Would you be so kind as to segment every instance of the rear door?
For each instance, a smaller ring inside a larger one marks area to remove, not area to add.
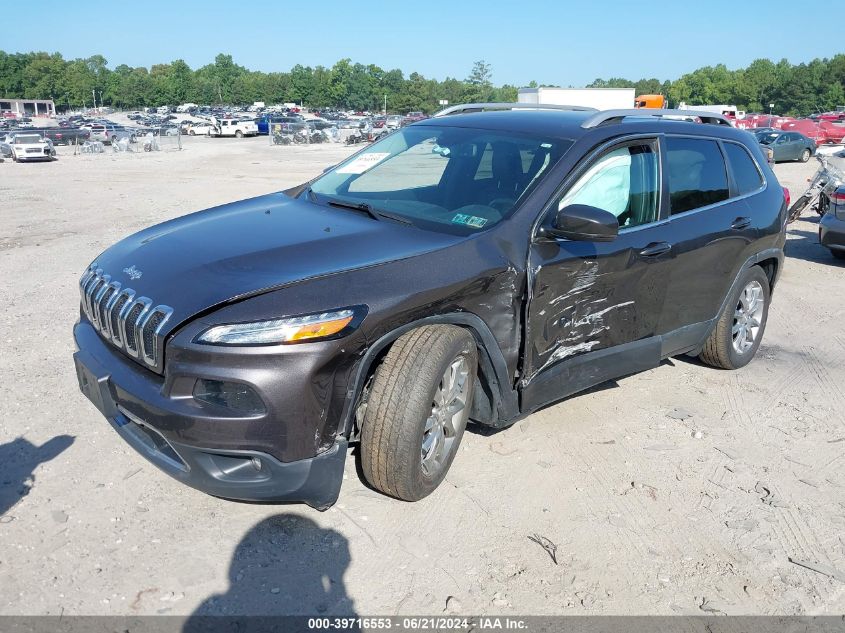
[[[745,261],[750,244],[756,239],[759,231],[747,199],[763,187],[762,172],[742,145],[702,137],[668,136],[664,140],[663,160],[669,193],[670,226],[674,250],[674,258],[658,333],[665,336],[664,355],[677,352],[700,342],[701,332],[706,332],[710,321],[716,317],[740,265]],[[735,165],[736,178],[728,169],[722,146]],[[741,178],[742,190],[738,183]]]
[[[578,241],[538,236],[532,245],[529,257],[530,287],[526,330],[526,348],[523,369],[523,410],[529,410],[617,375],[654,366],[659,362],[659,346],[647,342],[655,335],[661,312],[673,254],[668,225],[661,212],[662,189],[658,139],[638,138],[614,145],[587,160],[580,168],[580,176],[554,200],[543,221],[548,224],[558,210],[572,204],[586,204],[603,209],[617,216],[620,226],[618,238],[610,242]],[[603,351],[604,367],[593,366],[573,373],[568,367],[578,364],[581,354]],[[611,357],[629,353],[628,358],[610,362]],[[626,362],[632,359],[640,365],[634,367]]]

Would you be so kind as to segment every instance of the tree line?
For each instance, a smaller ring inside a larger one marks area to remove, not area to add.
[[[102,54],[83,59],[66,60],[58,53],[33,52],[12,54],[0,51],[0,96],[10,98],[53,99],[59,110],[92,106],[95,98],[98,104],[118,108],[133,108],[186,103],[232,105],[245,105],[260,101],[271,104],[292,102],[314,108],[335,107],[379,111],[386,105],[390,112],[424,111],[431,112],[439,108],[440,99],[455,103],[474,101],[516,101],[517,86],[492,86],[490,66],[482,61],[475,63],[466,79],[447,78],[443,81],[428,79],[416,72],[407,76],[399,69],[385,70],[374,64],[364,65],[344,58],[331,67],[295,65],[289,72],[254,72],[235,63],[231,55],[218,54],[213,63],[193,69],[182,59],[150,67],[130,67],[122,63],[111,70]]]
[[[622,87],[635,88],[637,94],[664,94],[674,108],[681,102],[689,104],[731,104],[750,112],[769,112],[770,106],[775,113],[796,116],[805,116],[811,113],[829,111],[845,104],[845,54],[838,54],[829,59],[815,59],[808,63],[791,64],[785,59],[776,63],[766,59],[757,59],[745,68],[730,70],[722,64],[700,68],[673,81],[661,81],[653,78],[635,81],[619,78],[597,79],[587,87]]]
[[[517,101],[517,86],[492,84],[492,67],[484,61],[475,62],[466,78],[427,79],[416,71],[407,76],[399,69],[386,70],[374,64],[353,63],[351,59],[342,59],[330,67],[296,65],[287,72],[255,72],[235,63],[231,55],[219,53],[212,63],[193,70],[183,59],[146,68],[122,64],[111,69],[102,54],[68,61],[59,53],[34,52],[9,54],[0,50],[0,97],[14,98],[53,99],[60,110],[100,105],[124,109],[192,102],[200,104],[245,105],[261,100],[269,104],[291,102],[314,108],[336,107],[376,111],[386,106],[389,112],[420,110],[429,113],[440,108],[441,99],[453,104],[462,102]],[[681,101],[691,104],[732,104],[749,111],[768,112],[770,103],[777,114],[804,115],[845,105],[845,53],[794,65],[785,60],[776,63],[766,59],[757,59],[746,68],[731,71],[724,65],[700,68],[673,81],[653,79],[630,80],[622,78],[597,79],[587,87],[632,87],[639,94],[664,94],[674,108]],[[538,87],[536,80],[527,86]]]

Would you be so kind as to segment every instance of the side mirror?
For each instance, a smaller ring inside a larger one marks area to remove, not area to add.
[[[609,212],[593,206],[578,204],[573,204],[559,210],[554,217],[551,227],[544,229],[548,235],[579,241],[610,242],[617,238],[619,226],[617,218]]]

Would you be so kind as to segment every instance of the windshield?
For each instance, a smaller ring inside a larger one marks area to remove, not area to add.
[[[42,137],[35,135],[29,135],[25,136],[16,136],[14,140],[16,144],[37,144],[42,142]]]
[[[780,135],[780,134],[772,132],[766,132],[762,133],[757,133],[756,135],[759,143],[766,145],[770,144],[776,140]]]
[[[398,131],[341,164],[313,183],[307,194],[320,203],[343,202],[368,206],[377,211],[400,217],[419,227],[461,235],[467,235],[493,226],[509,215],[525,195],[571,146],[571,141],[480,129],[428,126],[412,126]]]

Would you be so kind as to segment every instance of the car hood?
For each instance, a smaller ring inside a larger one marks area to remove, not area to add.
[[[300,281],[414,256],[449,246],[465,238],[422,230],[388,220],[377,220],[353,210],[330,208],[276,193],[229,204],[189,215],[151,227],[122,240],[100,255],[94,264],[115,281],[158,304],[170,306],[175,311],[166,326],[165,334],[193,316],[212,308]],[[331,297],[327,297],[327,309],[332,307]]]

